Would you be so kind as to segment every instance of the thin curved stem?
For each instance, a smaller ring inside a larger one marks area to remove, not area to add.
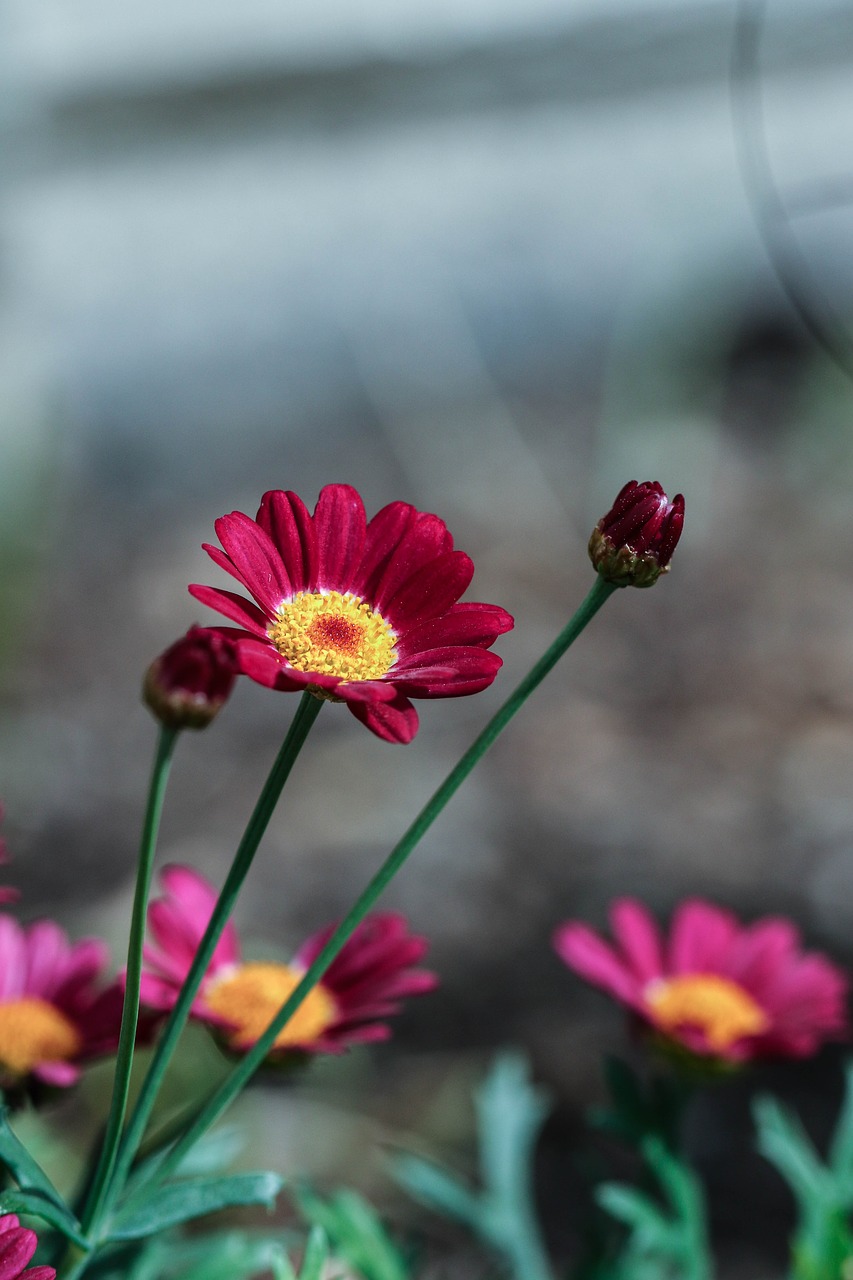
[[[84,1232],[97,1214],[114,1168],[126,1112],[133,1061],[140,1003],[140,988],[147,903],[162,811],[173,754],[179,730],[161,724],[154,760],[141,836],[127,956],[126,982],[111,1104],[98,1163],[96,1167],[83,1218]]]
[[[616,588],[598,576],[591,591],[565,628],[523,679],[437,789],[371,880],[356,902],[331,936],[268,1028],[211,1096],[196,1118],[152,1176],[151,1181],[159,1181],[176,1168],[191,1148],[216,1121],[263,1063],[280,1032],[338,955],[445,806],[530,695],[555,665]]]
[[[126,1179],[149,1120],[161,1084],[221,934],[231,914],[256,852],[294,763],[323,704],[312,693],[304,692],[291,726],[258,799],[190,969],[161,1036],[120,1147],[110,1191],[102,1203],[102,1209],[112,1202]],[[95,1232],[96,1223],[93,1217],[90,1228]]]

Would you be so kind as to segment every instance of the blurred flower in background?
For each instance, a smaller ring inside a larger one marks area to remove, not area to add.
[[[379,913],[367,917],[277,1037],[271,1058],[284,1058],[295,1053],[341,1052],[350,1045],[387,1039],[391,1031],[383,1019],[399,1011],[402,998],[431,991],[438,983],[434,974],[415,967],[427,951],[427,940],[409,933],[405,918],[393,913]],[[333,931],[334,924],[308,938],[289,963],[243,962],[236,927],[230,921],[219,941],[193,1008],[193,1017],[218,1031],[227,1047],[237,1052],[249,1048],[265,1031]],[[142,1003],[155,1010],[167,1010],[173,1006],[218,898],[212,886],[190,867],[172,866],[160,873],[165,893],[148,907],[149,930],[154,940],[146,949],[146,968],[141,987]]]
[[[628,898],[615,900],[610,913],[614,944],[609,944],[585,924],[573,920],[558,927],[553,945],[564,962],[588,982],[606,991],[662,1037],[699,1056],[734,1064],[764,1057],[808,1057],[825,1042],[849,1035],[846,1001],[848,981],[841,969],[819,953],[803,952],[797,927],[787,919],[767,918],[743,927],[732,913],[699,899],[684,901],[675,912],[668,937],[663,936],[650,912],[639,902]]]

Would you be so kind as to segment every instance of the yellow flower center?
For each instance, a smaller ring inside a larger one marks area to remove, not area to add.
[[[213,982],[205,994],[205,1003],[211,1011],[231,1024],[234,1029],[229,1036],[229,1044],[236,1049],[244,1049],[256,1042],[269,1026],[285,1001],[298,985],[304,973],[289,966],[270,963],[249,963]],[[317,1038],[337,1017],[337,1008],[334,998],[321,984],[311,990],[293,1016],[279,1033],[273,1043],[276,1049],[308,1043]]]
[[[646,989],[644,996],[657,1024],[668,1032],[683,1026],[692,1026],[704,1032],[709,1045],[714,1051],[725,1051],[743,1037],[762,1033],[770,1027],[768,1015],[740,985],[724,977],[711,974],[691,974],[665,979],[654,980]]]
[[[76,1056],[82,1046],[82,1037],[70,1020],[54,1006],[39,998],[22,998],[0,1003],[0,1065],[16,1075],[23,1076],[40,1064],[68,1061]]]
[[[269,639],[294,669],[336,676],[348,681],[373,680],[385,675],[394,664],[396,636],[389,624],[364,601],[348,592],[329,591],[324,593],[301,592],[277,608],[275,620],[268,629]]]

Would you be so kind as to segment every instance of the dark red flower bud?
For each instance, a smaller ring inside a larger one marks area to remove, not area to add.
[[[143,687],[143,698],[156,717],[166,726],[177,729],[206,727],[215,717],[230,695],[237,675],[237,650],[232,640],[215,630],[192,626],[187,633],[152,663],[146,674]]]
[[[609,512],[599,521],[592,534],[589,545],[589,554],[595,568],[607,581],[619,586],[647,587],[653,585],[662,573],[668,572],[671,558],[681,534],[684,517],[684,497],[679,494],[670,502],[660,483],[630,481],[623,487]]]

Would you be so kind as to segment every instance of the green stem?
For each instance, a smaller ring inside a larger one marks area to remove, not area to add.
[[[159,1089],[223,930],[232,912],[239,893],[292,767],[323,704],[312,694],[305,691],[284,742],[261,792],[187,976],[159,1041],[121,1145],[113,1179],[111,1201],[126,1180],[136,1152],[144,1135]]]
[[[126,982],[111,1104],[103,1141],[83,1217],[83,1227],[86,1232],[98,1213],[114,1167],[127,1107],[139,1012],[142,957],[148,897],[162,811],[173,754],[179,731],[162,724],[159,733],[140,841],[136,883],[128,945]]]
[[[220,1116],[263,1063],[280,1032],[343,948],[445,806],[526,700],[547,675],[616,588],[597,575],[595,585],[570,621],[497,712],[425,805],[318,955],[268,1028],[216,1090],[169,1155],[158,1167],[153,1179],[159,1180],[175,1169],[194,1144]]]

